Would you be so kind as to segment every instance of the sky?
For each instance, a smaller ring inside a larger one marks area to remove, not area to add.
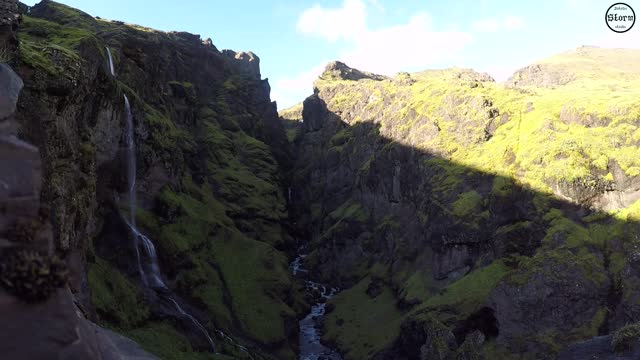
[[[487,72],[498,81],[504,81],[516,70],[546,57],[584,45],[607,47],[640,48],[640,23],[625,33],[614,33],[605,24],[605,12],[616,0],[460,0],[456,1],[408,0],[239,0],[232,1],[180,0],[57,0],[95,16],[137,24],[165,31],[186,31],[210,38],[218,49],[232,49],[238,51],[252,51],[260,57],[262,78],[268,78],[272,89],[271,96],[280,110],[302,101],[312,93],[313,81],[330,61],[339,60],[354,68],[386,75],[393,75],[401,70],[410,72],[457,66]],[[625,1],[640,14],[640,0]],[[31,6],[38,1],[22,1]]]

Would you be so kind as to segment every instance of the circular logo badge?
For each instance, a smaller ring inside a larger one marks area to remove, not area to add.
[[[617,33],[623,33],[628,31],[632,28],[635,23],[635,13],[633,9],[627,4],[623,3],[615,3],[609,7],[606,13],[605,18],[606,23],[609,28],[613,31]]]

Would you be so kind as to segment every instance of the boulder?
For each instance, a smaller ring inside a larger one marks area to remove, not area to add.
[[[12,117],[16,110],[16,106],[19,94],[23,86],[23,81],[7,64],[0,64],[0,135],[14,133],[14,127]]]

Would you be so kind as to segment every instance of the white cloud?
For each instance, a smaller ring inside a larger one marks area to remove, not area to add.
[[[413,16],[406,24],[398,25],[366,32],[354,41],[350,48],[341,55],[340,59],[352,67],[377,73],[391,75],[399,71],[412,71],[425,69],[430,64],[450,58],[465,47],[471,40],[471,34],[458,31],[438,31],[433,28],[431,17],[426,13],[421,13]]]
[[[524,61],[521,65],[497,66],[493,66],[485,69],[476,69],[482,72],[482,71],[486,72],[493,77],[496,82],[502,82],[506,81],[510,77],[518,70],[523,67],[529,65],[532,61],[528,62]]]
[[[524,27],[524,21],[521,17],[517,16],[504,16],[502,17],[496,17],[483,19],[472,22],[471,26],[472,30],[480,32],[495,32],[503,30],[513,30],[520,29]]]
[[[343,6],[339,8],[324,8],[319,5],[315,5],[302,13],[297,22],[297,29],[303,33],[324,38],[331,42],[341,39],[352,39],[356,38],[366,31],[366,4],[360,0],[345,0]]]
[[[368,0],[369,4],[371,4],[378,12],[383,13],[386,11],[384,7],[381,3],[380,0]]]
[[[502,23],[504,28],[508,30],[519,29],[524,27],[524,21],[521,17],[517,16],[507,16],[503,19]]]
[[[324,68],[329,61],[325,61],[310,70],[300,73],[292,77],[276,80],[273,85],[273,89],[270,97],[278,103],[278,109],[284,109],[302,101],[306,96],[312,94],[313,81],[323,72]]]
[[[473,22],[471,26],[473,30],[477,31],[486,32],[496,32],[498,31],[500,27],[500,23],[497,19],[493,18],[488,18],[490,19],[484,19],[476,21]]]
[[[605,27],[606,29],[606,33],[598,38],[592,43],[585,45],[593,45],[606,48],[631,48],[636,49],[640,48],[640,33],[634,28],[627,32],[623,33],[616,33],[612,31]]]

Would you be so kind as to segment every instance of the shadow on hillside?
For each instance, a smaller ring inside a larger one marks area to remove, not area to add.
[[[607,335],[626,324],[640,319],[640,272],[635,247],[639,224],[621,215],[617,217],[596,209],[535,191],[519,184],[510,177],[491,174],[450,161],[438,154],[405,145],[381,135],[381,125],[370,121],[347,124],[338,114],[331,112],[320,96],[312,95],[304,101],[303,117],[294,144],[297,156],[293,180],[293,199],[289,209],[299,239],[309,239],[307,265],[319,280],[348,289],[365,280],[369,298],[375,298],[382,287],[391,288],[395,301],[393,306],[402,313],[403,321],[399,329],[385,323],[385,331],[396,332],[395,341],[376,356],[381,359],[417,359],[443,336],[427,319],[445,325],[456,340],[449,350],[462,352],[477,329],[486,340],[474,345],[489,354],[497,348],[512,354],[548,357],[572,343],[600,335]],[[357,327],[333,323],[329,315],[325,329],[328,333],[354,331]],[[578,184],[562,184],[579,196],[593,190]],[[609,346],[590,349],[594,355],[611,353]],[[356,337],[367,337],[376,330],[364,327]],[[347,340],[329,336],[329,340],[344,346]],[[341,301],[346,302],[354,295],[350,292]],[[571,352],[561,355],[571,359]]]

